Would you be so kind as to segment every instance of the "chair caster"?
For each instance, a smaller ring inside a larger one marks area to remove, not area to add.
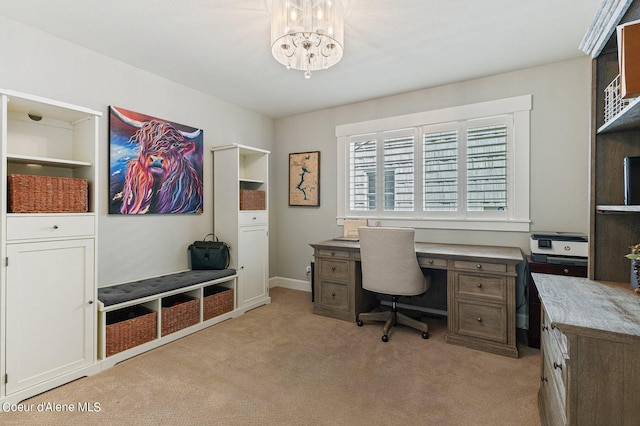
[[[386,335],[383,335],[381,339],[383,343],[384,342],[388,342],[388,335],[384,334]]]
[[[360,327],[364,326],[363,325],[363,321],[361,320],[357,320],[357,325]]]
[[[429,337],[429,336],[428,332],[423,332],[422,334],[422,338],[424,339],[428,339]]]

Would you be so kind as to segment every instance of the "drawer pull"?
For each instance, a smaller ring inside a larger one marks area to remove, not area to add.
[[[334,292],[332,292],[332,297],[335,297],[336,295],[336,293]]]
[[[477,320],[478,323],[482,323],[482,321],[483,321],[481,317],[478,317]]]
[[[53,225],[53,229],[56,230],[54,229],[59,229],[59,226],[57,225]]]
[[[566,275],[567,274],[569,273],[569,270],[565,268],[563,271]]]
[[[257,220],[257,217],[253,217],[252,220]]]
[[[557,364],[554,360],[553,365],[554,369],[558,369],[562,370],[562,365],[558,363]]]
[[[482,267],[482,265],[481,264],[477,264],[476,267],[477,269],[481,269]]]
[[[478,282],[477,284],[477,288],[482,288],[482,283]]]
[[[335,271],[336,269],[335,265],[334,267],[333,265],[331,268],[332,271]]]
[[[433,259],[429,259],[428,262],[429,264],[433,264],[434,263]]]
[[[331,251],[331,256],[335,256],[335,251]]]

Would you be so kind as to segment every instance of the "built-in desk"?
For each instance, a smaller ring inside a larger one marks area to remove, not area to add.
[[[418,262],[422,268],[445,271],[448,327],[446,342],[517,358],[515,288],[518,264],[524,260],[520,248],[429,243],[417,242],[415,246]],[[357,313],[369,310],[376,305],[376,295],[362,289],[359,242],[328,240],[313,245],[315,258],[314,287],[315,297],[313,313],[355,322]]]

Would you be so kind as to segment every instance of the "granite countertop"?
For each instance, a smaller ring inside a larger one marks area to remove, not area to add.
[[[614,341],[640,343],[640,295],[636,294],[628,283],[615,283],[595,281],[584,278],[533,273],[532,276],[545,310],[553,325],[557,326],[563,333],[596,337]]]

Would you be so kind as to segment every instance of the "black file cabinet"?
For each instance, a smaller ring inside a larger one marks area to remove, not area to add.
[[[529,313],[528,346],[540,349],[540,332],[541,310],[541,304],[536,286],[533,278],[529,274]],[[587,266],[564,265],[538,262],[532,261],[530,257],[528,259],[530,273],[543,273],[555,275],[561,275],[581,277],[587,277]]]

